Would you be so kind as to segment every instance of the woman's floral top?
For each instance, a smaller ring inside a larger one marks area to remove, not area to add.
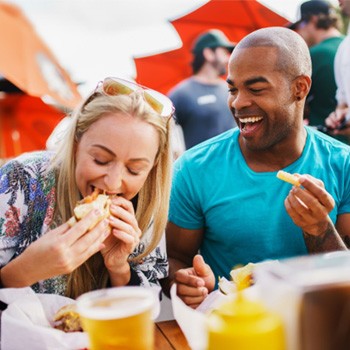
[[[52,220],[56,202],[55,198],[56,188],[55,175],[53,171],[48,169],[52,153],[43,151],[24,154],[10,161],[0,168],[0,268],[19,255],[33,242],[53,227],[62,223],[53,224]],[[131,263],[131,267],[137,274],[141,285],[148,286],[155,284],[159,284],[158,280],[168,276],[168,266],[164,238],[159,245],[139,264]],[[64,295],[66,284],[65,276],[58,276],[47,280],[40,281],[32,286],[35,291],[41,293],[50,293]],[[131,256],[136,256],[143,252],[152,234],[152,227],[151,225]]]

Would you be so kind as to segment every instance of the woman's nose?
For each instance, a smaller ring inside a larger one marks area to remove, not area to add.
[[[105,176],[105,185],[109,192],[117,192],[115,193],[121,192],[122,187],[124,170],[120,167],[116,166],[108,170],[107,174]]]

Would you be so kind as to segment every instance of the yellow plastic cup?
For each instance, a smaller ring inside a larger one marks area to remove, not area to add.
[[[226,302],[208,316],[207,324],[208,328],[208,350],[225,350],[229,349],[246,350],[286,350],[286,343],[283,325],[282,321],[278,315],[267,310],[261,302],[253,301],[244,298],[240,292],[235,300]]]
[[[155,302],[155,298],[154,294],[149,288],[137,287],[116,287],[107,289],[97,290],[84,294],[77,299],[77,305],[78,311],[81,317],[83,329],[88,333],[90,345],[88,349],[95,350],[152,350],[154,346],[154,330],[153,313]]]

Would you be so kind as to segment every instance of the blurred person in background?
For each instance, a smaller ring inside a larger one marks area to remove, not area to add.
[[[222,76],[226,74],[228,61],[230,54],[234,48],[234,44],[230,42],[223,32],[214,29],[200,35],[196,40],[193,46],[192,52],[193,56],[192,67],[193,75],[177,84],[175,87],[170,90],[168,95],[173,102],[175,107],[176,121],[182,127],[186,149],[188,149],[199,143],[219,134],[235,126],[235,123],[229,110],[226,99],[227,86]]]
[[[301,3],[300,10],[300,19],[296,22],[289,25],[288,27],[294,30],[302,36],[306,42],[309,48],[312,62],[312,83],[305,107],[305,117],[309,125],[318,127],[322,131],[326,131],[325,120],[336,107],[337,103],[336,98],[336,85],[334,73],[334,59],[338,48],[344,37],[340,32],[341,26],[341,20],[335,10],[327,1],[319,0],[312,0]],[[349,144],[349,141],[345,136],[335,137]]]
[[[331,113],[326,120],[326,124],[331,131],[331,135],[345,135],[350,137],[350,108],[349,110],[350,102],[350,25],[347,29],[347,34],[337,51],[334,64],[336,84],[337,84],[337,90],[336,94],[337,104],[335,111]],[[338,0],[340,8],[344,16],[350,18],[350,0]]]
[[[163,234],[167,220],[172,161],[170,142],[170,120],[173,110],[172,102],[165,96],[148,89],[147,94],[153,96],[153,100],[147,100],[145,89],[125,80],[114,78],[106,78],[73,113],[71,121],[62,132],[59,143],[50,151],[27,153],[11,160],[0,168],[0,250],[1,286],[11,288],[31,286],[35,292],[59,294],[74,298],[85,292],[110,286],[136,285],[151,286],[159,284],[158,280],[168,275],[168,265]],[[93,210],[74,225],[67,223],[74,216],[74,207],[84,198],[90,198],[97,191],[109,196],[111,201],[108,217],[103,219],[101,210]],[[158,106],[168,107],[164,112]]]

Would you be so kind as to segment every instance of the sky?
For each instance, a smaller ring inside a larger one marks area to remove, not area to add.
[[[170,25],[169,20],[179,17],[206,3],[208,0],[6,0],[19,5],[34,25],[37,31],[75,82],[81,83],[79,88],[82,95],[88,93],[104,76],[118,76],[131,79],[136,73],[133,57],[142,56],[178,48],[181,42],[174,28]],[[290,21],[296,21],[298,14],[299,4],[306,0],[258,0],[263,4],[269,7]],[[337,6],[338,0],[330,0]]]

